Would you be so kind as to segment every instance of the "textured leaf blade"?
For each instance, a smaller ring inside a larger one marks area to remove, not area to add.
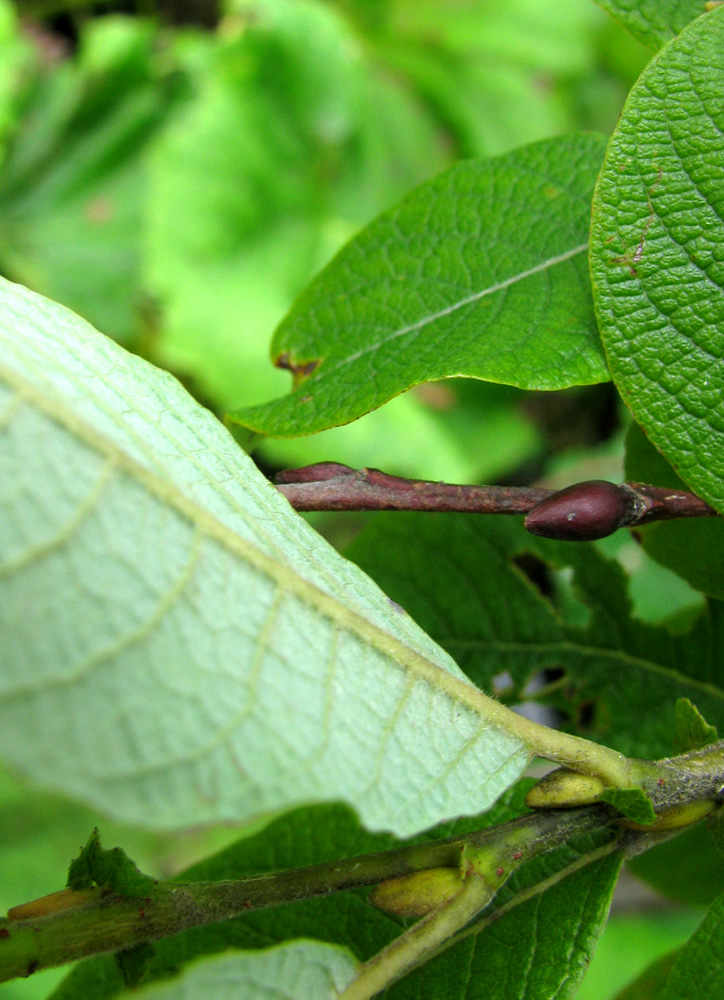
[[[724,190],[720,182],[724,166],[724,108],[720,99],[724,83],[724,10],[718,7],[692,24],[653,60],[630,95],[608,149],[594,199],[591,245],[593,288],[600,329],[614,380],[639,424],[688,485],[719,510],[724,509],[724,411],[721,388],[724,377],[724,224]]]
[[[486,701],[448,658],[358,570],[333,552],[288,506],[209,413],[196,405],[175,380],[125,352],[70,312],[4,281],[0,286],[0,553],[0,621],[3,637],[0,713],[5,760],[36,780],[137,825],[160,828],[244,818],[302,801],[339,798],[351,803],[371,826],[409,833],[448,815],[481,811],[521,773],[529,753],[521,741],[479,714]]]
[[[526,388],[553,389],[608,380],[591,308],[589,281],[585,267],[592,188],[601,160],[603,140],[595,135],[575,135],[546,140],[491,160],[461,162],[409,195],[399,206],[381,216],[344,248],[301,296],[274,336],[272,352],[277,364],[293,371],[296,385],[290,396],[264,405],[237,409],[227,419],[261,433],[280,436],[310,433],[353,420],[415,384],[458,374]]]
[[[705,12],[706,8],[705,0],[597,0],[598,4],[626,27],[636,38],[653,51],[657,50],[681,31],[694,19]]]
[[[545,670],[562,671],[545,700],[563,710],[582,734],[633,756],[664,756],[671,753],[675,700],[688,696],[712,724],[724,726],[724,663],[721,658],[722,604],[714,600],[686,635],[672,634],[668,629],[645,624],[633,616],[622,569],[589,543],[556,542],[531,536],[515,518],[457,515],[378,514],[346,551],[450,653],[476,683],[513,705],[537,696],[527,686]],[[559,593],[560,578],[551,574],[563,569],[572,576],[572,592]],[[548,592],[543,594],[519,568],[532,565],[532,575]]]

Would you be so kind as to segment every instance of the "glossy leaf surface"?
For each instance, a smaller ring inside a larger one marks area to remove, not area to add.
[[[518,777],[529,755],[523,743],[480,714],[490,704],[470,685],[452,661],[352,565],[346,562],[298,517],[209,412],[196,405],[175,380],[118,347],[63,308],[4,281],[0,285],[0,625],[3,636],[0,712],[5,760],[36,781],[146,828],[174,828],[213,821],[240,820],[302,801],[340,798],[354,805],[370,826],[410,833],[446,815],[480,811]]]
[[[398,206],[377,219],[344,248],[303,293],[275,334],[271,350],[277,364],[292,371],[296,385],[291,395],[268,404],[234,411],[228,421],[271,436],[306,434],[355,419],[413,385],[458,374],[525,388],[552,389],[609,379],[591,310],[589,281],[585,264],[592,188],[602,158],[603,140],[595,135],[572,135],[544,141],[487,161],[463,161],[413,192]]]
[[[613,378],[637,421],[689,486],[717,509],[724,509],[724,401],[721,391],[724,361],[724,189],[720,181],[724,170],[724,10],[719,6],[692,24],[654,59],[630,94],[607,152],[594,200],[591,236],[591,266],[597,315]]]

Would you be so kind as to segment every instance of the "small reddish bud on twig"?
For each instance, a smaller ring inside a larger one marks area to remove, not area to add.
[[[558,491],[535,506],[525,518],[525,527],[533,534],[549,538],[570,541],[590,541],[608,536],[621,527],[631,523],[636,514],[635,497],[629,489],[603,480],[594,480],[575,484]]]

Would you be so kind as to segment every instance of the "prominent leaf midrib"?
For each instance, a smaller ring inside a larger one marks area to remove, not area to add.
[[[245,540],[185,494],[177,486],[140,463],[56,399],[51,400],[11,369],[0,363],[0,378],[48,417],[127,474],[196,528],[203,535],[214,540],[230,553],[244,561],[335,624],[356,636],[409,671],[414,676],[475,713],[483,724],[495,724],[519,738],[527,720],[514,716],[503,706],[469,683],[448,672],[423,655],[363,617]]]
[[[491,650],[502,653],[520,653],[540,655],[566,653],[590,660],[603,659],[633,667],[662,676],[677,683],[693,687],[714,697],[724,700],[724,689],[684,674],[675,669],[645,658],[632,655],[626,651],[594,646],[588,646],[566,640],[539,643],[514,642],[495,640],[471,640],[442,638],[443,647],[463,651],[486,651]]]
[[[582,244],[541,262],[529,268],[470,295],[405,327],[396,330],[374,342],[324,368],[324,376],[327,377],[368,354],[384,347],[407,334],[416,332],[459,310],[488,296],[504,290],[528,278],[552,268],[578,255],[588,252],[588,241]]]

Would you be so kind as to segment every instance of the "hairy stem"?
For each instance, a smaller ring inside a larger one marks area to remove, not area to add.
[[[68,889],[11,909],[11,919],[0,920],[0,982],[95,954],[122,950],[204,924],[230,919],[260,907],[267,907],[373,884],[427,869],[444,867],[459,868],[464,850],[469,847],[476,851],[507,850],[510,838],[523,826],[534,840],[538,833],[548,835],[552,814],[535,814],[501,826],[427,844],[406,846],[388,851],[244,879],[199,883],[157,882],[145,897],[127,897],[99,888],[69,893]],[[588,808],[590,823],[610,822],[611,812],[596,806]]]
[[[8,919],[0,920],[0,982],[96,954],[123,950],[198,926],[239,916],[255,908],[272,906],[381,882],[429,869],[452,868],[463,872],[463,888],[447,906],[453,907],[445,916],[423,922],[418,932],[387,953],[390,960],[385,975],[401,975],[421,959],[424,950],[441,946],[444,937],[461,929],[509,876],[516,867],[586,831],[611,827],[614,838],[624,846],[635,843],[638,851],[673,833],[669,828],[634,833],[618,828],[620,816],[612,807],[596,804],[576,809],[544,809],[504,824],[458,837],[244,879],[215,882],[156,882],[144,897],[131,897],[98,887],[76,891],[65,890],[12,909]],[[724,741],[674,758],[656,762],[621,759],[622,774],[648,792],[658,813],[669,811],[678,827],[699,819],[703,812],[681,808],[693,803],[719,803],[724,792]],[[377,983],[378,972],[370,973],[369,984]],[[350,993],[346,1000],[374,994]],[[464,888],[473,877],[480,886]]]

